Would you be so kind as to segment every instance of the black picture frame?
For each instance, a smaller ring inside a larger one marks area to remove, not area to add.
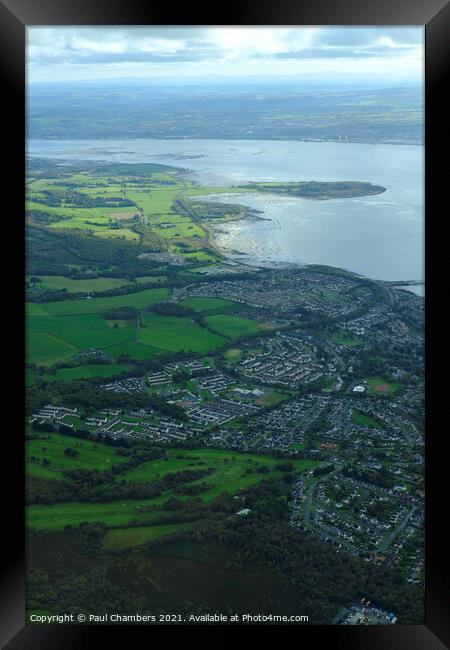
[[[152,640],[155,627],[104,626],[25,625],[24,480],[23,403],[23,374],[20,355],[23,351],[24,317],[23,297],[24,244],[23,207],[24,201],[25,160],[23,144],[25,133],[25,27],[35,25],[376,25],[412,25],[425,27],[426,57],[426,147],[425,151],[426,207],[425,235],[426,239],[425,275],[426,287],[426,625],[402,626],[303,626],[295,630],[297,643],[306,648],[321,642],[333,648],[396,650],[436,650],[448,647],[449,635],[447,542],[441,522],[445,511],[446,459],[442,453],[446,430],[438,424],[439,413],[445,414],[445,397],[437,378],[439,371],[446,369],[444,350],[437,346],[446,339],[439,327],[442,317],[442,295],[438,282],[445,272],[445,255],[437,242],[441,241],[439,216],[445,217],[445,163],[440,163],[440,154],[446,155],[444,81],[448,59],[449,5],[443,0],[315,0],[298,3],[281,0],[275,3],[264,2],[232,3],[217,9],[215,15],[205,7],[180,6],[158,3],[75,0],[3,0],[0,4],[0,59],[4,116],[2,122],[5,134],[12,136],[11,143],[3,153],[7,158],[4,204],[9,215],[14,215],[16,226],[8,235],[8,249],[16,251],[11,265],[7,267],[8,277],[18,277],[18,286],[9,282],[5,292],[17,318],[17,344],[11,347],[14,360],[8,364],[8,383],[18,407],[9,423],[8,460],[2,459],[12,472],[2,500],[3,518],[9,525],[3,529],[2,575],[0,596],[2,620],[0,626],[2,647],[17,650],[92,647],[99,642],[106,643],[111,630],[116,642],[129,642],[131,632]],[[210,628],[165,626],[162,631],[169,634],[181,632],[195,633],[197,643],[204,632],[218,630]],[[225,644],[237,627],[220,627],[220,638]]]

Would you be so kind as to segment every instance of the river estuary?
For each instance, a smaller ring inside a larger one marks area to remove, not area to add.
[[[253,181],[364,181],[387,187],[383,194],[360,198],[319,201],[271,194],[249,193],[212,195],[204,199],[245,205],[260,211],[264,220],[247,219],[219,226],[215,242],[231,256],[253,264],[316,263],[345,268],[368,277],[383,280],[422,280],[424,273],[424,147],[417,145],[380,145],[315,142],[242,140],[134,140],[64,140],[30,140],[27,147],[30,155],[55,159],[95,160],[113,162],[155,162],[189,168],[191,180],[210,185],[231,186]],[[424,293],[423,284],[409,288],[420,295]]]

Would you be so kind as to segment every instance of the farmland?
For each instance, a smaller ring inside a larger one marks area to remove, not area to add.
[[[104,278],[82,279],[74,279],[62,276],[40,276],[41,283],[39,283],[40,288],[59,289],[65,289],[69,292],[88,292],[101,291],[118,288],[127,284],[126,280],[118,278]]]
[[[206,353],[224,344],[225,339],[199,326],[191,318],[165,317],[154,314],[145,314],[141,320],[141,328],[137,341],[143,344],[162,349],[167,351],[188,350],[202,353]]]
[[[147,164],[140,171],[129,166],[116,166],[114,176],[88,167],[76,172],[65,171],[62,181],[52,178],[32,178],[27,185],[27,217],[32,224],[44,224],[53,230],[68,229],[85,232],[98,237],[125,240],[139,244],[151,243],[165,249],[177,251],[189,259],[203,261],[216,259],[215,255],[203,250],[205,231],[186,211],[177,211],[175,204],[177,199],[203,194],[229,192],[231,188],[221,187],[198,188],[194,184],[179,177],[179,169],[175,167]],[[59,281],[50,280],[48,285],[54,287]]]
[[[263,328],[258,322],[238,316],[219,314],[221,315],[215,315],[207,316],[205,320],[211,329],[228,338],[235,339],[245,336],[255,334],[262,330]]]
[[[77,299],[37,304],[33,303],[29,303],[27,312],[31,316],[40,316],[44,315],[55,316],[59,315],[94,314],[98,314],[105,310],[123,306],[130,306],[140,309],[151,306],[167,297],[169,291],[165,288],[155,288],[122,295],[84,299]]]
[[[181,303],[205,317],[204,323],[198,323],[192,317],[162,316],[151,311],[152,306],[165,300],[170,295],[166,286],[112,296],[79,298],[37,303],[31,302],[27,304],[27,327],[28,361],[46,367],[70,359],[79,351],[90,347],[106,351],[114,359],[124,353],[136,358],[148,358],[154,351],[173,352],[181,350],[203,353],[207,353],[224,345],[227,339],[234,339],[259,332],[262,326],[254,320],[231,315],[227,312],[243,310],[243,306],[230,301],[217,298],[192,297]],[[139,318],[128,320],[105,320],[102,312],[129,306],[139,311]],[[76,378],[77,372],[62,373]],[[72,282],[96,282],[96,280],[80,280]]]

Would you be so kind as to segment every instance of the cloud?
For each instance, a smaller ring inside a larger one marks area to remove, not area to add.
[[[421,74],[421,62],[423,58],[423,28],[368,27],[232,27],[62,27],[27,27],[27,55],[29,78],[36,81],[91,78],[111,78],[122,76],[160,77],[166,75],[186,76],[207,74],[215,69],[217,74],[225,76],[243,76],[248,69],[255,75],[303,73],[304,69],[303,61],[308,61],[313,70],[328,68],[332,70],[335,61],[371,61],[367,68],[375,73],[374,61],[378,61],[380,72],[388,61],[397,68],[398,74]]]

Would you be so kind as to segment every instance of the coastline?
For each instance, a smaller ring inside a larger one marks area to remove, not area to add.
[[[224,259],[225,262],[230,261],[252,269],[290,269],[321,266],[327,267],[344,271],[344,272],[382,284],[387,289],[402,289],[414,294],[419,298],[423,299],[426,297],[414,289],[414,287],[421,287],[425,290],[425,280],[382,280],[377,278],[369,277],[346,268],[323,264],[317,264],[294,262],[287,262],[272,260],[264,260],[260,262],[246,260],[242,261],[242,257],[248,258],[248,253],[220,245],[217,240],[220,235],[220,228],[229,224],[246,220],[249,221],[266,221],[273,222],[274,219],[258,216],[264,212],[242,205],[238,205],[243,209],[237,214],[229,217],[226,222],[222,222],[218,224],[211,221],[202,223],[202,227],[205,231],[206,235],[205,243],[212,251]],[[210,196],[206,194],[204,198],[197,196],[196,199],[207,198]],[[225,207],[229,204],[223,204]],[[205,203],[209,202],[205,199]],[[236,207],[237,204],[232,204]]]

